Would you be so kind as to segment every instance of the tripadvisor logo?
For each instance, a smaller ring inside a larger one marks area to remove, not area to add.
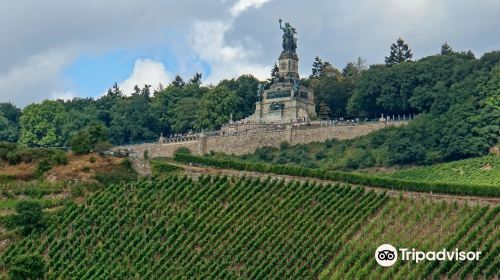
[[[384,244],[380,246],[376,250],[375,254],[375,258],[378,264],[385,267],[392,266],[397,260],[398,256],[397,251],[395,247],[389,244]]]
[[[468,251],[470,252],[460,251],[457,247],[455,250],[449,251],[445,249],[438,251],[426,251],[428,252],[419,251],[414,248],[410,249],[406,248],[400,248],[398,250],[393,246],[389,244],[380,245],[375,252],[375,258],[378,264],[385,267],[391,266],[395,264],[398,258],[398,251],[401,261],[413,261],[417,263],[424,260],[433,261],[475,261],[479,260],[481,253],[480,251]]]

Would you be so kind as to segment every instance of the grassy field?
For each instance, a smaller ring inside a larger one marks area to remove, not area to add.
[[[161,179],[143,180],[132,184],[110,186],[93,194],[81,205],[73,204],[57,215],[54,222],[43,232],[34,234],[9,246],[2,258],[3,274],[8,271],[10,262],[17,255],[25,253],[40,253],[48,265],[48,279],[181,279],[317,279],[367,279],[418,279],[424,276],[465,275],[485,275],[492,278],[498,271],[498,206],[470,206],[466,204],[393,197],[343,185],[325,185],[309,182],[282,181],[247,177],[237,178],[205,175],[196,180],[189,177],[167,176]],[[463,248],[483,248],[484,259],[458,266],[453,263],[429,263],[397,265],[389,269],[381,269],[373,260],[374,250],[381,242],[422,249]]]
[[[474,158],[429,166],[405,169],[401,170],[387,176],[393,178],[418,181],[440,182],[444,182],[468,184],[491,185],[500,186],[500,156],[492,155],[482,157]]]

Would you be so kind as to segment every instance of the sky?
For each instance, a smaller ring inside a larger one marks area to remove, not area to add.
[[[148,84],[156,89],[160,83],[167,86],[177,74],[187,80],[197,72],[203,73],[203,83],[207,84],[249,73],[260,79],[267,78],[281,51],[282,32],[279,28],[278,18],[289,23],[297,29],[299,64],[301,76],[309,75],[314,57],[318,56],[340,69],[361,55],[370,64],[383,63],[392,43],[400,36],[410,45],[416,59],[438,53],[442,43],[446,41],[457,51],[471,50],[478,57],[488,51],[499,50],[500,0],[410,0],[248,0],[83,0],[0,0],[0,102],[11,102],[20,107],[47,99],[82,97],[99,97],[116,82],[126,94],[130,94],[134,86]]]

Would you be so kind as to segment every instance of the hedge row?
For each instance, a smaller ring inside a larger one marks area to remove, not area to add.
[[[482,185],[473,185],[433,182],[413,181],[383,177],[358,173],[351,173],[347,172],[308,168],[296,166],[246,162],[231,160],[221,160],[212,158],[180,153],[176,153],[174,159],[179,162],[203,164],[203,165],[229,169],[244,170],[295,176],[309,177],[328,180],[339,181],[355,184],[398,190],[441,193],[461,195],[467,195],[491,197],[500,197],[500,186]]]
[[[157,159],[153,160],[151,160],[150,163],[153,175],[160,175],[162,174],[175,172],[183,169],[179,167]]]

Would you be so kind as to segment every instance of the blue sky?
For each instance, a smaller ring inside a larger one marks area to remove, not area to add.
[[[135,85],[151,84],[155,88],[159,83],[167,84],[178,74],[187,80],[196,72],[203,73],[203,83],[216,83],[222,79],[236,77],[243,74],[251,74],[262,80],[267,77],[281,50],[281,32],[278,25],[279,17],[297,29],[299,64],[299,70],[302,77],[309,74],[313,58],[317,56],[339,68],[361,56],[370,64],[382,63],[391,43],[402,37],[408,42],[413,51],[415,59],[438,53],[442,43],[446,41],[457,51],[472,50],[478,58],[485,52],[499,49],[500,39],[498,35],[500,0],[377,0],[202,0],[150,0],[146,1],[56,0],[44,1],[29,0],[25,1],[6,1],[0,10],[0,40],[0,100],[22,106],[45,99],[99,96],[116,81],[125,93],[130,93]]]
[[[170,47],[167,40],[147,45],[139,45],[129,48],[118,48],[102,54],[93,55],[83,54],[77,58],[74,62],[63,69],[62,73],[64,77],[69,83],[67,90],[76,91],[80,97],[93,97],[97,96],[108,89],[112,84],[121,82],[125,80],[130,76],[134,69],[134,64],[137,59],[145,58],[162,63],[169,72],[173,74],[181,74],[187,79],[196,72],[188,73],[190,71],[181,67],[181,63],[175,52]],[[193,52],[187,57],[182,57],[188,65],[201,65],[200,72],[207,76],[211,73],[210,65],[201,59]],[[169,38],[175,38],[177,45],[183,45],[188,49],[187,42],[182,42],[185,38],[170,31]],[[154,89],[158,84],[153,84]]]

